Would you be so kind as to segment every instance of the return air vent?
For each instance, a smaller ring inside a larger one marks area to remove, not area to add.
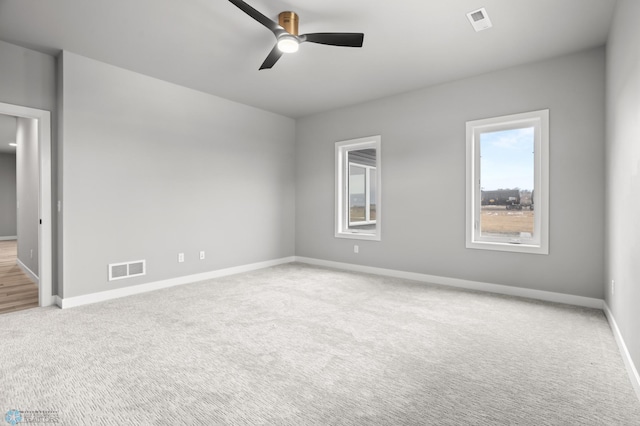
[[[486,8],[482,8],[477,10],[467,13],[468,18],[475,31],[478,32],[492,27],[491,21],[485,9]]]
[[[108,269],[109,271],[109,281],[123,279],[146,274],[146,260],[140,260],[138,261],[126,262],[124,263],[110,264]]]

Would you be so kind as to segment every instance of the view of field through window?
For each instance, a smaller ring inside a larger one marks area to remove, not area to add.
[[[529,127],[481,133],[480,138],[480,184],[481,188],[480,225],[480,237],[490,237],[531,238],[534,234],[534,217],[535,213],[534,196],[534,127]]]
[[[376,149],[364,149],[349,151],[348,195],[349,193],[349,229],[375,229],[376,225],[376,202],[377,198],[376,183]]]

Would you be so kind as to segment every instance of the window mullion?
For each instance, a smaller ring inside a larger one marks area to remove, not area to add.
[[[365,221],[366,223],[370,223],[370,167],[365,167]]]

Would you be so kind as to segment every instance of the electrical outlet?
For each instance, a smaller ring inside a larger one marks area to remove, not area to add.
[[[31,249],[30,252],[30,258],[33,259],[33,249]]]
[[[184,254],[185,253],[179,253],[178,256],[178,262],[180,263],[184,262],[185,259]]]
[[[205,258],[205,251],[200,251],[199,255],[199,259],[202,260],[206,259]]]
[[[615,280],[612,279],[611,282],[611,291],[612,295],[615,294]]]
[[[358,254],[359,252],[359,247],[358,245],[354,245],[354,253]]]

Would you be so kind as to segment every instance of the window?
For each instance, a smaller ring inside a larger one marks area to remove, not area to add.
[[[336,165],[336,202],[335,237],[346,238],[380,240],[381,197],[380,148],[380,136],[371,137],[345,141],[336,143],[335,147]]]
[[[467,182],[466,247],[471,248],[543,254],[548,254],[549,193],[548,188],[549,110],[531,112],[467,122],[466,127],[467,149]]]

